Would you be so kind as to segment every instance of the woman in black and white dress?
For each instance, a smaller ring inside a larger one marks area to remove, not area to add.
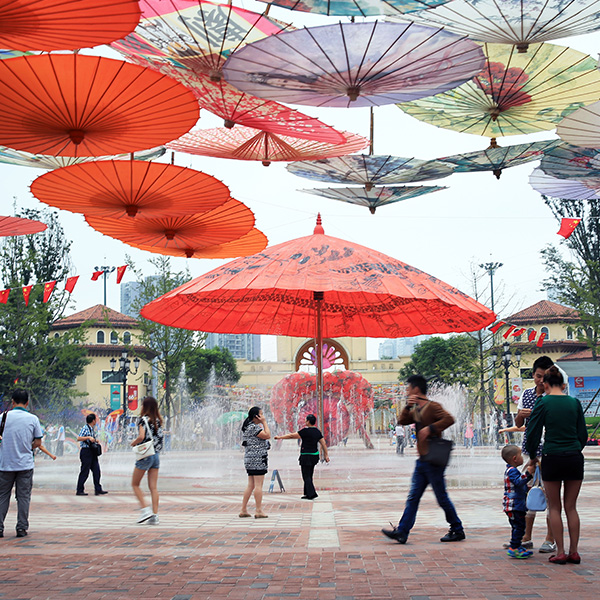
[[[243,496],[241,511],[239,517],[251,517],[247,505],[250,498],[254,493],[256,510],[254,518],[267,518],[262,509],[262,489],[265,475],[268,470],[268,452],[270,445],[268,441],[271,436],[270,431],[262,411],[259,407],[251,407],[242,427],[243,440],[242,445],[245,449],[244,464],[248,477],[248,484]]]

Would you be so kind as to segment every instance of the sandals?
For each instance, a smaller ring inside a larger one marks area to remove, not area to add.
[[[245,512],[240,512],[239,515],[240,518],[244,518],[251,517],[251,515],[249,513]]]
[[[568,555],[566,559],[567,563],[576,564],[580,564],[581,560],[580,556],[577,552],[573,552]]]
[[[563,553],[562,554],[552,555],[549,559],[550,563],[563,565],[567,563],[568,559],[567,555]]]
[[[266,515],[261,513],[259,514],[255,514],[254,517],[255,519],[268,518],[268,515]]]

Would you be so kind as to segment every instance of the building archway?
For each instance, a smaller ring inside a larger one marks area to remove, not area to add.
[[[323,370],[326,370],[333,366],[338,365],[343,366],[347,371],[349,368],[349,359],[347,351],[335,339],[325,338],[323,341]],[[301,367],[312,366],[316,366],[316,344],[313,338],[302,345],[296,354],[295,363],[295,371],[299,371]]]

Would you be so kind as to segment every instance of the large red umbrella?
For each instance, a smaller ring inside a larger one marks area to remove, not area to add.
[[[493,312],[458,290],[417,269],[374,250],[333,237],[325,235],[319,217],[314,234],[270,247],[258,254],[232,261],[175,289],[146,305],[140,313],[143,317],[165,325],[206,332],[267,334],[303,337],[314,335],[317,340],[317,365],[322,411],[322,339],[344,336],[363,337],[409,337],[414,335],[478,330],[495,320]]]
[[[0,216],[0,236],[12,236],[33,234],[41,232],[47,229],[47,225],[44,223],[36,220],[17,217],[5,216]]]

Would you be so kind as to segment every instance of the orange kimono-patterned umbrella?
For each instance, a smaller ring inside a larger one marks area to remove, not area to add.
[[[86,216],[87,223],[101,233],[128,243],[155,246],[172,242],[171,247],[186,248],[197,248],[225,243],[239,238],[250,231],[254,226],[255,219],[253,213],[245,204],[230,198],[226,203],[215,209],[201,214],[173,217],[169,216],[138,219],[121,219]]]
[[[137,0],[0,0],[0,47],[17,50],[34,51],[72,50],[106,44],[123,37],[133,31],[140,19],[140,10]]]
[[[258,253],[266,247],[268,242],[267,238],[260,230],[253,228],[248,233],[237,239],[227,243],[211,246],[205,246],[181,248],[175,246],[172,241],[165,240],[158,246],[141,245],[130,243],[129,245],[141,250],[164,255],[191,258],[205,259],[232,258]]]
[[[47,225],[44,223],[36,220],[17,217],[5,216],[0,216],[0,236],[12,236],[33,234],[41,232],[47,229]]]
[[[369,140],[355,134],[343,132],[346,142],[339,144],[326,143],[312,140],[305,140],[288,136],[279,136],[268,132],[246,127],[237,127],[230,130],[225,128],[197,129],[166,145],[172,149],[180,152],[222,158],[262,161],[263,166],[267,166],[273,161],[286,161],[309,160],[350,154],[363,149],[369,145]]]
[[[133,217],[139,214],[145,216],[177,216],[205,212],[224,204],[231,197],[228,187],[211,175],[175,165],[137,161],[99,161],[74,165],[55,170],[38,177],[31,185],[31,193],[41,201],[55,207],[83,214],[118,218],[126,215]]]
[[[179,137],[191,129],[198,119],[199,109],[195,96],[181,84],[165,76],[122,61],[94,56],[54,54],[19,57],[0,61],[0,145],[33,153],[69,156],[99,156],[136,151],[157,146]]]

